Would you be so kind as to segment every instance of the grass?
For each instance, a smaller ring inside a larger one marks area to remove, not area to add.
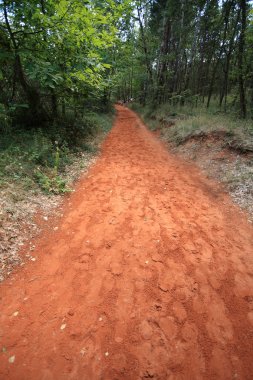
[[[236,118],[234,114],[228,114],[221,113],[217,107],[213,107],[207,110],[205,107],[173,106],[173,107],[169,104],[164,104],[154,109],[150,106],[142,107],[138,104],[134,104],[133,109],[137,111],[142,117],[151,130],[161,129],[163,138],[178,145],[185,142],[188,139],[194,136],[219,132],[224,132],[228,144],[232,144],[235,149],[248,150],[253,151],[253,123],[251,119],[243,120]]]
[[[72,163],[83,151],[92,154],[97,153],[99,141],[111,129],[113,114],[99,114],[91,113],[82,119],[74,120],[72,116],[67,115],[66,119],[44,130],[40,129],[27,130],[23,128],[2,128],[0,144],[0,189],[5,189],[10,185],[18,186],[24,190],[30,190],[36,193],[40,189],[49,194],[60,194],[69,191],[68,185],[64,178],[64,174],[66,167]]]

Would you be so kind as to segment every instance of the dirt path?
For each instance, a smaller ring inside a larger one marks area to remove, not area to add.
[[[205,179],[197,169],[169,155],[163,147],[145,128],[132,112],[118,105],[118,116],[114,127],[103,146],[102,155],[87,177],[82,180],[65,205],[64,214],[57,231],[53,230],[37,242],[33,255],[37,259],[20,269],[0,286],[0,378],[11,380],[61,380],[172,379],[253,379],[253,229],[217,186]]]

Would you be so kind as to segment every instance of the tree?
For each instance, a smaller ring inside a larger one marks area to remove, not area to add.
[[[243,118],[247,117],[246,116],[246,101],[245,97],[244,80],[244,64],[243,60],[245,48],[246,20],[247,22],[246,15],[246,11],[247,5],[246,0],[239,0],[240,13],[241,17],[240,35],[239,38],[238,59],[238,72],[239,70],[238,77],[239,86],[240,100],[240,116]]]
[[[173,104],[197,104],[199,99],[209,107],[212,101],[218,107],[225,112],[232,107],[238,111],[241,117],[246,117],[246,105],[249,100],[249,89],[253,88],[252,71],[252,46],[250,36],[252,36],[252,29],[250,25],[252,6],[247,0],[225,0],[221,2],[217,0],[153,0],[141,2],[136,0],[134,13],[135,25],[133,29],[135,44],[132,54],[134,62],[133,93],[141,100],[143,105],[148,100],[154,107],[159,103],[169,102]]]
[[[6,106],[10,109],[15,104],[24,108],[32,126],[39,126],[58,117],[59,105],[62,105],[62,112],[65,112],[66,104],[78,113],[90,98],[91,104],[95,99],[102,98],[108,85],[108,73],[110,69],[110,58],[107,53],[120,38],[119,29],[123,19],[129,17],[131,10],[130,0],[115,1],[109,0],[86,1],[80,0],[61,0],[57,1],[51,0],[46,1],[42,0],[20,1],[5,0],[0,2],[1,53],[0,58],[1,69],[0,84],[8,95]],[[5,69],[3,65],[8,55],[12,68]]]

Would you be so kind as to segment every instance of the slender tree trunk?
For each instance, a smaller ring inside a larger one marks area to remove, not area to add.
[[[65,117],[66,115],[66,111],[65,100],[63,96],[61,104],[62,110],[62,117]]]
[[[224,50],[224,46],[226,41],[228,27],[229,17],[232,5],[233,5],[233,2],[231,1],[227,1],[229,2],[224,3],[224,21],[222,16],[222,19],[224,23],[223,39],[222,40],[221,45],[217,59],[216,63],[213,70],[210,84],[208,93],[207,108],[209,107],[215,81],[217,69],[219,65],[222,54]]]
[[[251,117],[253,120],[253,76],[252,74],[250,85],[251,92],[250,96],[251,110]]]
[[[184,90],[188,90],[189,88],[190,81],[193,76],[194,64],[194,58],[196,54],[197,39],[198,37],[199,29],[200,17],[200,13],[199,11],[196,17],[198,17],[197,18],[194,30],[194,37],[192,42],[190,58],[189,63],[187,66],[187,68],[185,76],[185,86]]]
[[[141,10],[139,6],[137,5],[138,20],[140,28],[141,35],[143,47],[143,49],[145,57],[146,66],[149,77],[149,78],[151,81],[153,80],[152,69],[148,55],[148,46],[145,35],[144,28],[141,18]]]
[[[55,91],[52,88],[51,90],[51,101],[52,115],[54,119],[58,116],[57,98]]]
[[[238,10],[236,19],[234,25],[233,32],[230,38],[228,49],[226,53],[225,61],[224,74],[224,80],[222,88],[221,96],[220,101],[220,106],[221,108],[222,104],[224,98],[224,110],[226,113],[227,107],[227,100],[228,86],[228,82],[230,67],[231,58],[234,47],[234,43],[239,21],[240,15],[240,10],[239,12]]]
[[[159,104],[164,97],[164,87],[166,82],[167,62],[167,57],[169,50],[169,43],[171,28],[171,24],[170,19],[168,15],[166,15],[164,19],[163,36],[160,51],[160,60],[158,72],[158,87],[156,99],[157,99]]]
[[[239,39],[238,60],[238,65],[239,75],[238,79],[239,83],[240,105],[240,114],[241,118],[246,118],[246,100],[245,95],[244,80],[243,59],[245,43],[246,20],[246,14],[247,0],[239,0],[239,4],[241,12],[241,30]]]

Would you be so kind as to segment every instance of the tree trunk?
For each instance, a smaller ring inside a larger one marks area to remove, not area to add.
[[[228,27],[229,17],[232,5],[233,5],[233,2],[226,2],[228,3],[224,3],[224,20],[222,17],[222,20],[224,24],[223,38],[221,44],[221,45],[217,59],[216,63],[213,70],[210,84],[208,93],[207,108],[209,107],[215,81],[217,68],[218,68],[222,54],[224,50],[224,48],[226,41]]]
[[[161,45],[160,50],[160,59],[158,73],[158,87],[156,99],[157,99],[158,103],[160,103],[164,96],[164,88],[166,81],[167,61],[167,57],[169,50],[169,41],[170,37],[171,25],[170,19],[168,15],[166,15],[164,19],[163,36]]]
[[[141,11],[139,6],[137,5],[138,20],[140,28],[141,35],[143,46],[143,48],[145,59],[147,71],[149,78],[149,79],[152,83],[153,77],[152,72],[152,68],[149,59],[148,54],[148,50],[146,38],[144,31],[144,27],[141,18]]]
[[[53,119],[57,118],[58,114],[57,99],[57,97],[55,92],[52,88],[51,90],[51,103],[52,115]]]
[[[244,80],[243,59],[245,43],[246,20],[246,8],[247,6],[246,1],[248,0],[239,0],[239,4],[241,12],[241,30],[239,39],[238,60],[238,67],[239,73],[238,80],[239,84],[240,104],[240,114],[241,118],[246,118],[246,100],[245,95]]]
[[[227,107],[227,100],[228,86],[228,82],[230,66],[231,58],[234,46],[234,43],[238,25],[239,20],[240,16],[240,11],[238,11],[237,14],[234,25],[233,32],[230,38],[228,49],[228,51],[226,51],[225,63],[224,72],[224,79],[220,100],[220,107],[222,106],[223,100],[224,98],[224,110],[226,113]]]
[[[37,125],[43,122],[49,118],[45,111],[41,103],[40,94],[38,90],[34,87],[30,85],[28,81],[24,72],[20,56],[18,52],[18,46],[13,33],[11,29],[8,17],[6,1],[4,1],[4,7],[3,7],[6,26],[12,43],[14,49],[15,63],[15,73],[16,77],[20,84],[26,96],[31,114],[31,121],[33,125]]]

